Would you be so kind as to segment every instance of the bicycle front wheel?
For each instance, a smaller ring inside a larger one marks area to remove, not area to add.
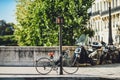
[[[37,72],[43,75],[50,73],[52,69],[52,67],[50,59],[45,57],[43,57],[39,59],[36,61],[36,66],[35,67]]]
[[[74,60],[70,58],[64,59],[63,62],[63,71],[69,74],[72,74],[77,72],[79,68],[79,64],[77,60],[77,56]]]

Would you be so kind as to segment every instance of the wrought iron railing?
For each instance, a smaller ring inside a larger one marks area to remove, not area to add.
[[[101,11],[97,11],[93,13],[92,14],[91,16],[101,15],[102,16],[109,14],[109,10],[107,10],[103,11],[99,12]],[[120,6],[118,6],[116,7],[111,9],[111,13],[117,12],[120,11]]]

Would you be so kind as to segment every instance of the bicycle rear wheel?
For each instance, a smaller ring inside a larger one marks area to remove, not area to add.
[[[36,66],[35,67],[37,72],[43,75],[50,73],[52,69],[52,67],[50,59],[45,57],[43,57],[39,59],[36,61]]]
[[[77,56],[73,61],[71,58],[66,58],[68,59],[63,60],[63,70],[64,72],[69,74],[73,74],[77,72],[79,68],[79,64],[77,60]]]

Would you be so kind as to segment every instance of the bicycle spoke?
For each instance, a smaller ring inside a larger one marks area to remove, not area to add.
[[[77,59],[71,60],[69,57],[67,60],[66,58],[63,62],[63,68],[64,72],[69,73],[67,74],[72,74],[78,71],[79,67],[78,62],[74,60],[76,60]]]
[[[43,74],[48,74],[52,69],[51,65],[52,67],[51,62],[48,58],[41,58],[37,61],[36,62],[36,69],[38,73]]]

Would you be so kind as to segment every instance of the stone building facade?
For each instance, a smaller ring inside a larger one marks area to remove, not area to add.
[[[109,5],[110,7],[109,1],[110,1],[111,5],[111,20],[112,32],[113,44],[120,44],[120,0],[99,0],[95,0],[94,4],[93,2],[90,12],[91,10],[91,14],[90,19],[88,23],[88,27],[92,28],[95,32],[95,34],[93,38],[90,38],[90,41],[103,41],[107,43],[108,43],[108,39],[109,35],[108,37],[109,31],[108,32],[109,28]]]

